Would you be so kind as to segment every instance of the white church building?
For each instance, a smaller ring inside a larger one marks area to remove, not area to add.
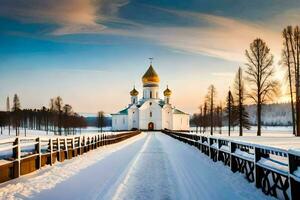
[[[171,96],[172,92],[168,87],[163,91],[164,99],[159,99],[159,85],[160,79],[153,67],[151,63],[150,66],[142,78],[143,86],[143,91],[142,98],[138,99],[139,93],[134,87],[132,91],[130,91],[131,99],[131,103],[124,109],[115,114],[112,114],[112,130],[116,131],[123,130],[130,130],[134,129],[147,130],[160,130],[164,129],[186,131],[190,129],[189,122],[189,114],[183,112],[175,108],[171,103]]]

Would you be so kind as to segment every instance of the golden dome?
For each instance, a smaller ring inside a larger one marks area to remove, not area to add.
[[[139,93],[135,88],[134,86],[133,90],[130,91],[130,95],[133,96],[138,96]]]
[[[168,85],[166,90],[164,90],[164,96],[170,97],[172,93],[172,92],[168,87]]]
[[[142,80],[143,84],[150,83],[159,83],[160,80],[158,74],[157,74],[151,64],[150,66],[144,75],[143,74]]]

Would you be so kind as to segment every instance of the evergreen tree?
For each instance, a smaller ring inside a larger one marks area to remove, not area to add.
[[[13,105],[12,109],[13,113],[13,119],[14,125],[16,132],[16,136],[20,135],[19,134],[19,130],[21,118],[21,111],[20,113],[21,107],[19,98],[17,94],[15,94],[13,100]]]
[[[235,92],[234,91],[235,99],[237,99],[237,105],[235,105],[234,113],[233,115],[235,116],[237,124],[239,127],[239,136],[242,136],[243,134],[243,128],[250,129],[249,115],[246,110],[244,105],[245,95],[244,97],[245,91],[243,77],[242,70],[239,66],[238,72],[237,72],[234,84],[234,88]]]
[[[226,107],[225,109],[227,114],[228,124],[228,136],[230,136],[231,128],[233,126],[234,122],[234,100],[231,92],[229,89],[226,101]]]

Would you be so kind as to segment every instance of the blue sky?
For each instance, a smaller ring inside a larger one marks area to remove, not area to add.
[[[72,105],[76,111],[93,113],[102,110],[109,112],[115,112],[127,105],[130,99],[129,92],[135,83],[138,90],[142,90],[141,77],[149,65],[148,57],[154,57],[154,67],[161,77],[161,91],[168,85],[173,91],[172,102],[179,108],[191,113],[197,110],[207,89],[210,84],[215,84],[221,101],[231,83],[238,66],[245,66],[244,51],[253,39],[260,37],[266,41],[275,57],[278,78],[282,78],[282,72],[278,64],[280,57],[282,40],[280,32],[286,26],[290,24],[294,25],[300,21],[300,2],[296,0],[254,0],[250,1],[238,0],[119,0],[0,0],[0,109],[4,109],[6,96],[12,97],[15,92],[19,94],[23,108],[41,107],[48,104],[50,98],[58,95],[62,96],[64,102]]]

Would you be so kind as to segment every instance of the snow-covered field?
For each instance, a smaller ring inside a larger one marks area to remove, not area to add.
[[[44,168],[34,173],[8,182],[0,185],[0,199],[204,199],[202,200],[210,199],[269,199],[265,195],[252,184],[248,183],[242,175],[237,173],[233,174],[228,167],[224,167],[222,163],[214,163],[206,156],[202,154],[194,147],[187,145],[159,132],[147,132],[120,143],[109,146],[103,147],[62,163],[57,163],[53,166]]]
[[[34,137],[41,136],[58,136],[54,134],[55,133],[50,131],[47,133],[46,131],[38,130],[26,130],[26,135],[24,129],[20,129],[20,136],[36,136]],[[76,135],[93,134],[96,134],[100,132],[100,131],[101,130],[96,127],[88,127],[85,129],[80,130],[82,131],[78,131],[77,130]],[[8,128],[4,128],[2,134],[0,134],[0,139],[11,138],[9,137],[14,137],[16,136],[15,131],[14,129],[11,129],[10,134]],[[102,129],[103,133],[108,134],[114,133],[112,132],[111,131],[111,127],[106,127]],[[63,135],[64,137],[64,132]]]
[[[263,127],[262,131],[262,135],[259,137],[256,136],[256,128],[252,126],[251,130],[244,130],[243,136],[241,138],[239,135],[238,128],[235,128],[235,130],[231,131],[230,138],[228,135],[228,129],[225,127],[223,127],[221,135],[218,129],[214,131],[214,132],[213,136],[221,138],[225,138],[234,140],[239,141],[258,144],[275,147],[285,149],[300,148],[300,137],[295,137],[292,133],[292,127]],[[209,135],[209,130],[207,130],[205,134],[199,134],[202,135]],[[195,128],[193,128],[191,133],[195,134]]]

